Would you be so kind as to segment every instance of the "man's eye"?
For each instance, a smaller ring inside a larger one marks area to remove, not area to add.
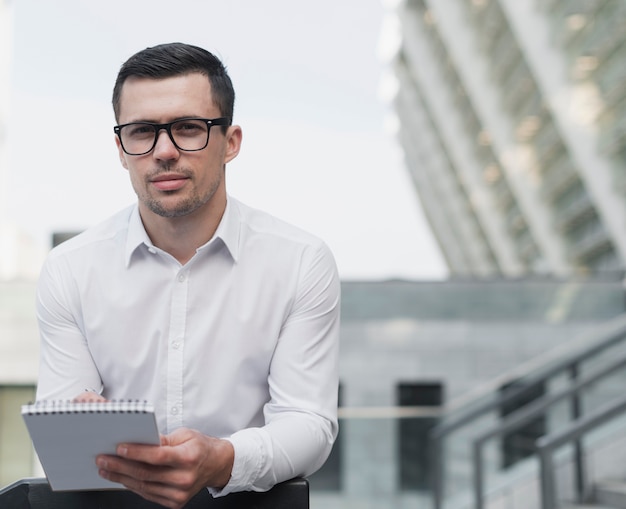
[[[154,134],[154,128],[149,125],[140,124],[128,126],[126,130],[128,136],[134,137],[138,137],[153,136]]]
[[[196,122],[182,122],[174,125],[173,128],[177,134],[188,136],[191,136],[206,133],[206,125],[202,123]]]

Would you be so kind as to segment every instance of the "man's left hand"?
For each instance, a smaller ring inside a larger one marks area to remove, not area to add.
[[[234,460],[234,449],[229,441],[207,436],[188,428],[180,428],[172,433],[161,437],[161,446],[133,444],[119,444],[116,451],[117,456],[99,455],[96,460],[101,476],[111,481],[120,483],[144,498],[173,509],[180,509],[200,490],[207,487],[223,488],[229,481]]]

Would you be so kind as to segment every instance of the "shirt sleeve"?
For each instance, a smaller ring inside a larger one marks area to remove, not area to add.
[[[228,438],[234,446],[235,458],[230,482],[221,490],[210,490],[215,497],[242,490],[266,491],[277,483],[299,476],[308,476],[320,468],[327,459],[338,432],[337,408],[338,402],[338,371],[340,304],[340,283],[334,259],[324,243],[307,250],[302,258],[299,270],[298,286],[292,308],[284,323],[271,364],[269,377],[270,401],[264,406],[265,426],[258,428],[251,428],[238,431]]]
[[[36,400],[49,399],[72,399],[85,390],[90,390],[100,393],[102,389],[101,379],[92,359],[80,322],[80,302],[68,267],[64,266],[63,262],[60,258],[48,259],[42,269],[37,288],[36,303],[37,317],[40,335],[40,362]]]

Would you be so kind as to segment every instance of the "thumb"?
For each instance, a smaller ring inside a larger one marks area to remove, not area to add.
[[[175,446],[183,443],[189,440],[194,437],[194,432],[187,428],[178,428],[171,433],[167,435],[161,435],[160,440],[162,446]]]

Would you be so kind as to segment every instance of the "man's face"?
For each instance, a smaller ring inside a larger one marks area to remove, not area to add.
[[[116,137],[121,163],[129,172],[132,184],[139,200],[139,207],[143,217],[151,213],[164,217],[176,217],[218,210],[225,204],[226,193],[224,179],[224,165],[238,155],[241,139],[241,129],[231,125],[225,135],[219,125],[210,128],[209,142],[204,150],[188,152],[177,149],[165,130],[160,131],[154,149],[146,155],[132,156],[123,152],[119,139]],[[131,78],[124,83],[120,100],[119,124],[138,122],[165,123],[184,118],[192,117],[213,119],[223,116],[212,100],[210,83],[207,77],[198,72],[164,79]]]

